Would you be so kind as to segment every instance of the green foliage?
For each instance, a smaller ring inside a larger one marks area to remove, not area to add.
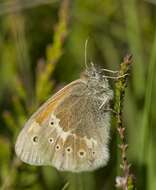
[[[110,148],[110,161],[106,167],[94,172],[78,174],[59,172],[51,167],[39,167],[29,166],[19,161],[14,152],[14,146],[17,135],[26,121],[34,111],[62,85],[77,78],[81,72],[81,68],[85,69],[84,60],[84,48],[85,40],[90,37],[88,52],[88,59],[108,69],[117,70],[123,56],[128,52],[133,53],[133,64],[132,73],[130,76],[123,107],[123,122],[126,129],[126,141],[129,146],[127,153],[127,157],[132,166],[133,173],[136,179],[136,185],[137,189],[152,190],[156,190],[156,166],[155,162],[156,156],[155,145],[156,131],[155,127],[156,119],[156,103],[155,99],[156,91],[156,80],[155,76],[156,70],[156,33],[155,29],[156,9],[156,5],[152,4],[147,1],[127,0],[116,1],[110,0],[84,1],[80,0],[70,1],[66,0],[60,1],[48,1],[44,2],[35,0],[31,3],[24,1],[11,1],[7,0],[0,4],[0,114],[0,189],[7,190],[30,189],[34,190],[47,189],[91,190],[100,189],[110,190],[115,189],[115,179],[118,174],[118,170],[120,161],[117,155],[119,151],[117,147],[116,132],[116,127],[112,126]]]

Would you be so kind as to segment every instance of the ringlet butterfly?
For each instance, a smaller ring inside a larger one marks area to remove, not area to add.
[[[92,171],[107,164],[109,157],[108,145],[109,139],[110,117],[111,116],[110,109],[110,102],[113,98],[113,92],[110,87],[107,78],[102,73],[102,69],[98,69],[92,64],[91,66],[86,68],[85,75],[79,79],[72,82],[56,93],[48,100],[31,116],[18,136],[15,147],[15,151],[18,157],[24,162],[33,165],[48,165],[56,167],[58,170],[65,171],[79,172],[84,171]]]

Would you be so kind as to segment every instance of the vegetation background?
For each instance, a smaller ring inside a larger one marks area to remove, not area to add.
[[[129,160],[132,165],[132,170],[136,178],[136,188],[142,190],[156,190],[156,130],[155,126],[156,122],[156,45],[156,0],[98,0],[94,1],[90,0],[61,0],[1,0],[0,3],[0,189],[7,190],[19,190],[23,189],[40,190],[44,189],[48,190],[52,189],[57,190],[65,189],[74,190],[111,190],[115,189],[115,178],[122,173],[119,166],[120,161],[117,136],[116,127],[112,125],[110,146],[111,156],[108,166],[100,169],[94,172],[77,174],[73,174],[69,172],[59,172],[55,169],[51,167],[38,167],[30,166],[20,162],[17,158],[14,151],[14,146],[17,135],[29,117],[39,106],[43,102],[61,87],[73,80],[78,78],[82,70],[84,70],[84,45],[86,38],[90,37],[88,49],[88,56],[89,60],[108,69],[117,70],[124,55],[128,52],[132,52],[134,61],[133,67],[125,97],[124,108],[124,122],[127,132],[126,136],[129,146],[127,154]]]

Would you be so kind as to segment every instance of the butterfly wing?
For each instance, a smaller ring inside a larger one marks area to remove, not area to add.
[[[77,172],[95,169],[106,164],[108,159],[108,151],[107,147],[109,136],[109,129],[110,113],[99,108],[102,102],[99,98],[90,95],[90,90],[84,80],[78,80],[71,83],[50,98],[28,121],[18,137],[15,148],[16,152],[20,159],[27,163],[34,165],[51,165],[60,170],[65,170]],[[104,98],[109,100],[109,96]]]
[[[17,139],[15,146],[15,151],[18,157],[23,161],[30,164],[35,165],[48,165],[52,163],[50,162],[49,164],[49,159],[53,156],[48,154],[47,152],[49,147],[51,152],[53,152],[52,146],[56,143],[52,141],[57,138],[56,130],[52,130],[55,128],[49,128],[49,121],[51,113],[55,110],[58,105],[62,103],[62,101],[65,101],[66,97],[70,96],[71,92],[78,86],[82,86],[83,84],[80,79],[71,83],[65,87],[53,96],[42,105],[37,112],[34,113],[31,117],[26,123],[24,127],[20,133]],[[49,142],[47,142],[48,138],[51,143],[51,146],[49,146]],[[41,140],[42,137],[42,142]],[[50,139],[51,136],[51,140]]]

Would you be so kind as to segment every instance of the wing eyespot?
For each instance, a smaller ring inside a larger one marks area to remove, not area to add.
[[[95,151],[92,151],[92,155],[94,156],[95,155]]]
[[[54,125],[54,122],[52,120],[50,124],[53,125]]]
[[[81,159],[82,158],[85,157],[86,153],[84,150],[79,150],[78,155]]]
[[[51,145],[54,141],[54,139],[53,138],[49,138],[48,140]]]
[[[72,152],[72,148],[71,147],[67,147],[66,150],[67,153],[71,153]]]
[[[38,136],[33,136],[32,140],[34,143],[38,143],[39,140]]]
[[[54,126],[54,121],[52,121],[54,120],[50,121],[50,126]]]
[[[53,127],[54,125],[58,125],[59,124],[59,120],[56,116],[52,114],[50,119],[49,122],[49,126]]]
[[[57,144],[55,148],[57,151],[61,149],[59,148],[61,148],[59,144]]]

